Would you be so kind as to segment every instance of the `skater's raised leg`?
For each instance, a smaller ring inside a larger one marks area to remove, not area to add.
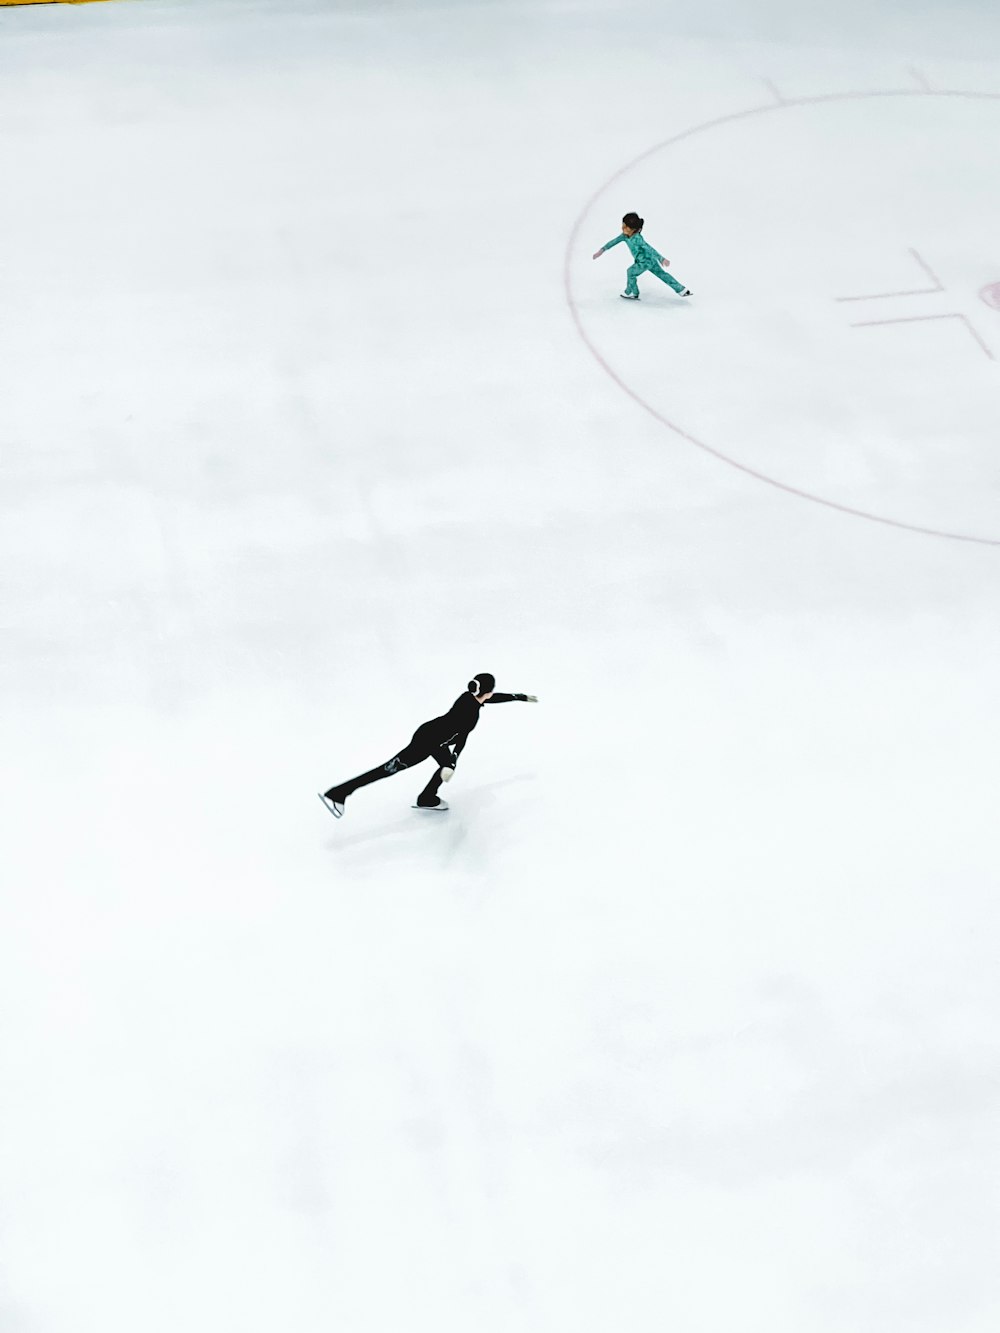
[[[668,285],[679,295],[690,295],[689,290],[664,268],[658,265],[650,265],[647,271],[651,273]]]
[[[343,802],[352,793],[363,787],[393,775],[409,766],[402,758],[404,751],[386,763],[346,782],[330,789],[324,794],[327,799]]]
[[[365,773],[343,784],[331,788],[321,795],[322,801],[336,818],[342,817],[347,797],[360,788],[385,778],[407,766],[399,763],[399,755],[386,764]]]
[[[344,783],[332,787],[320,796],[338,819],[343,813],[343,806],[349,796],[361,788],[405,770],[413,764],[421,762],[429,756],[421,746],[419,754],[414,752],[415,748],[412,743],[386,763],[375,768]],[[332,808],[339,805],[339,809]]]

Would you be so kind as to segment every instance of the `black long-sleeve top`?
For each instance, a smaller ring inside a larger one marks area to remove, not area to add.
[[[458,697],[446,714],[432,720],[425,725],[429,730],[428,735],[433,738],[435,745],[447,745],[452,747],[456,758],[462,751],[470,733],[478,723],[481,705],[473,694],[467,692]],[[526,695],[494,692],[484,703],[489,704],[526,700]]]

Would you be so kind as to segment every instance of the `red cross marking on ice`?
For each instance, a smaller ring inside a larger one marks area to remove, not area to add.
[[[931,281],[933,285],[871,294],[834,298],[838,303],[892,299],[904,297],[937,295],[947,290],[938,276],[915,249],[910,248],[909,252],[917,264]],[[939,313],[857,321],[851,324],[851,328],[860,328],[949,319],[957,319],[963,324],[988,358],[995,361],[994,354],[966,315],[959,312]],[[1000,282],[983,289],[980,294],[986,303],[1000,310]]]

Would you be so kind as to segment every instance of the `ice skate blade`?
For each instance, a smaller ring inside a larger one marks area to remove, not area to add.
[[[445,812],[450,808],[446,803],[442,802],[435,806],[422,806],[414,803],[411,808],[427,813],[440,813]]]
[[[316,793],[324,806],[335,818],[339,819],[343,816],[344,810],[343,804],[338,807],[337,803],[331,802],[321,793]]]

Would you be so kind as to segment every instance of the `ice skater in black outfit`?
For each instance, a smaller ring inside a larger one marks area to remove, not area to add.
[[[410,768],[433,757],[438,767],[428,784],[417,798],[416,808],[437,811],[447,810],[449,805],[437,796],[441,783],[451,780],[458,759],[472,730],[477,726],[482,704],[514,701],[537,702],[537,697],[521,693],[509,694],[495,692],[495,677],[490,673],[481,673],[468,684],[467,691],[458,698],[446,714],[419,725],[407,746],[386,763],[327,791],[319,797],[336,818],[342,817],[347,797],[360,788]]]

